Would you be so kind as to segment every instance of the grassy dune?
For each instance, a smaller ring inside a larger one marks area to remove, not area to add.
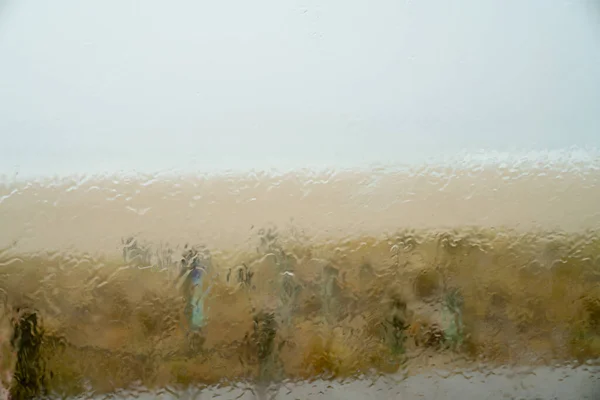
[[[266,380],[353,376],[358,374],[394,372],[403,369],[410,373],[433,367],[455,368],[480,364],[540,364],[600,358],[600,239],[596,230],[574,234],[466,228],[454,231],[404,231],[386,238],[367,237],[338,241],[313,242],[308,238],[262,231],[255,252],[198,248],[197,254],[210,263],[207,325],[201,335],[189,336],[185,318],[185,278],[179,278],[182,251],[127,241],[124,261],[73,254],[55,253],[15,254],[9,248],[0,253],[0,293],[3,297],[2,328],[2,371],[12,371],[16,358],[9,342],[16,306],[37,310],[43,329],[41,357],[45,366],[45,387],[54,393],[73,394],[89,390],[107,392],[134,386],[161,387],[251,379]]]

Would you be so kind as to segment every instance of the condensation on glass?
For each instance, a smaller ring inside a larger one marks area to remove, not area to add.
[[[4,182],[0,189],[0,265],[2,386],[16,398],[129,396],[259,398],[277,394],[280,398],[453,397],[467,388],[475,397],[493,391],[554,396],[545,382],[560,381],[565,392],[591,397],[600,350],[600,240],[598,236],[600,187],[596,164],[571,162],[513,166],[484,164],[400,170],[300,172],[276,175],[254,173],[205,176],[70,178]]]

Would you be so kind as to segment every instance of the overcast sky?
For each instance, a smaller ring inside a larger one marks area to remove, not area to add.
[[[55,174],[176,169],[209,170],[221,168],[248,168],[365,165],[376,162],[407,163],[427,157],[481,149],[500,151],[556,150],[572,146],[600,148],[600,8],[598,0],[464,0],[460,1],[392,0],[311,0],[127,1],[123,0],[67,1],[0,0],[0,174]]]

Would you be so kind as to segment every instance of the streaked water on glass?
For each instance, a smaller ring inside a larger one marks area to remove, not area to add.
[[[583,368],[599,356],[600,267],[598,158],[581,163],[568,158],[529,165],[475,162],[409,169],[302,171],[277,174],[79,177],[3,183],[0,220],[3,312],[4,362],[8,371],[15,367],[37,369],[41,390],[73,396],[127,391],[177,391],[217,384],[238,387],[233,392],[280,390],[304,382],[331,382],[333,392],[348,390],[341,382],[375,380],[385,390],[416,390],[408,382],[431,379],[444,387],[440,377],[468,374],[475,381],[502,367],[543,368],[565,365]],[[32,325],[35,316],[35,359],[20,360],[8,341],[12,332]],[[381,377],[393,377],[403,384],[385,386]]]
[[[600,399],[600,134],[600,9],[596,1],[493,1],[427,2],[419,1],[171,2],[148,0],[133,5],[121,0],[32,2],[0,1],[0,398],[239,399]]]

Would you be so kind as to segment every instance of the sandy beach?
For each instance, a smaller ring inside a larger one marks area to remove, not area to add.
[[[124,236],[133,235],[157,244],[182,245],[186,243],[201,243],[211,247],[236,248],[247,246],[258,229],[273,226],[281,230],[292,227],[315,241],[391,233],[400,229],[448,229],[472,226],[487,228],[508,227],[525,231],[538,229],[574,232],[600,227],[600,216],[596,199],[600,198],[600,174],[593,163],[588,165],[568,164],[545,165],[523,168],[501,164],[460,169],[456,167],[425,167],[402,172],[393,170],[312,172],[302,171],[274,176],[264,173],[205,176],[138,176],[106,178],[83,177],[4,183],[0,188],[0,248],[11,247],[17,251],[72,250],[106,254],[116,254]]]

